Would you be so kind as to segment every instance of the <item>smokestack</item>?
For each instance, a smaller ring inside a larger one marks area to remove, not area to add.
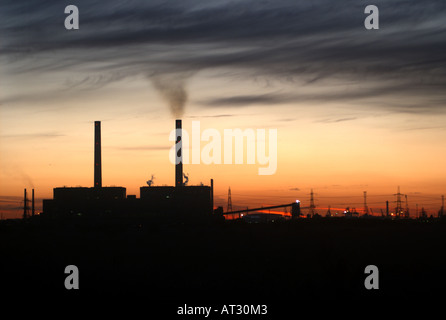
[[[95,121],[95,136],[94,157],[94,187],[97,188],[101,188],[102,186],[101,159],[101,122],[99,121]]]
[[[24,192],[24,208],[23,219],[26,219],[27,217],[27,191],[25,187]]]
[[[34,216],[35,212],[35,208],[34,193],[34,189],[32,189],[32,207],[31,216]]]
[[[210,196],[211,200],[211,213],[213,213],[214,209],[214,186],[213,179],[210,180],[211,185],[211,189],[210,193],[211,192]]]
[[[183,173],[182,152],[182,120],[178,119],[176,121],[176,150],[175,181],[175,187],[179,187],[183,186]]]

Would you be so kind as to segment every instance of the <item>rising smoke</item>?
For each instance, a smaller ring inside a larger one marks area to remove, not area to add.
[[[14,181],[21,186],[25,188],[35,188],[35,186],[33,182],[33,180],[30,175],[29,175],[22,170],[22,168],[16,165],[12,165],[10,166],[6,166],[0,169],[0,179],[4,177],[9,180]]]
[[[183,116],[185,107],[188,97],[186,86],[187,81],[191,75],[190,73],[165,73],[161,74],[150,75],[150,78],[155,88],[160,94],[163,99],[168,103],[170,110],[173,116],[178,119]]]

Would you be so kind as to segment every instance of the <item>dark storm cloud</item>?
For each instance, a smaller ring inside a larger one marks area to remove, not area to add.
[[[207,69],[228,68],[236,71],[236,76],[272,81],[294,83],[299,87],[330,83],[345,84],[347,89],[314,94],[303,94],[299,91],[295,94],[273,92],[258,96],[248,95],[210,99],[204,103],[210,106],[222,105],[235,107],[256,104],[270,105],[275,103],[365,100],[370,98],[407,97],[414,98],[412,106],[392,106],[392,102],[375,103],[375,107],[385,107],[400,112],[443,112],[446,99],[445,92],[446,80],[446,25],[445,20],[446,4],[443,0],[423,2],[412,0],[374,1],[380,10],[380,30],[367,31],[364,27],[364,9],[369,1],[299,1],[293,0],[271,1],[85,1],[25,1],[3,1],[0,7],[0,25],[3,40],[0,44],[0,59],[9,64],[8,72],[17,74],[79,69],[88,71],[85,78],[68,84],[73,89],[95,86],[99,87],[129,76],[196,72]],[[80,13],[80,30],[68,31],[64,28],[64,7],[69,4],[78,5]]]
[[[307,105],[317,104],[319,105],[332,102],[355,103],[363,104],[364,108],[383,106],[383,99],[389,99],[393,96],[405,98],[403,103],[387,101],[385,104],[386,109],[394,112],[417,113],[427,112],[432,113],[440,112],[444,111],[444,106],[446,102],[446,98],[439,87],[421,84],[415,79],[402,79],[397,83],[383,80],[384,84],[374,84],[370,86],[349,85],[337,91],[327,89],[323,92],[313,93],[312,94],[304,92],[291,93],[275,92],[257,95],[247,95],[212,98],[196,102],[201,105],[211,107],[230,107],[237,108],[251,106],[257,107],[262,106],[266,107],[277,104],[293,103],[295,104],[304,103]],[[425,104],[419,104],[420,97],[423,97]],[[407,98],[413,99],[408,104]],[[372,99],[378,102],[368,101]]]
[[[252,95],[247,95],[227,97],[220,98],[216,98],[205,100],[199,103],[206,106],[225,106],[236,107],[254,105],[270,105],[280,103],[284,103],[294,101],[298,98],[284,94],[276,94],[270,93],[272,94]]]

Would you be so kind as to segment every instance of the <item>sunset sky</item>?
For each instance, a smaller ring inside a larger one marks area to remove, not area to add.
[[[122,186],[139,197],[139,189],[154,174],[156,185],[174,185],[174,167],[169,160],[170,135],[176,117],[183,118],[183,127],[191,133],[192,121],[200,121],[201,129],[211,128],[223,133],[223,129],[277,129],[277,172],[272,175],[258,175],[259,164],[184,165],[190,184],[207,184],[214,178],[216,204],[226,207],[227,191],[231,187],[233,208],[281,204],[300,199],[303,206],[309,206],[310,190],[314,189],[316,205],[321,208],[363,207],[363,191],[367,191],[369,206],[377,212],[388,200],[394,209],[398,185],[407,197],[412,215],[417,204],[435,215],[441,206],[441,197],[446,191],[446,1],[379,0],[372,3],[379,8],[380,30],[366,30],[364,8],[371,2],[352,0],[343,1],[251,0],[229,1],[14,1],[0,3],[0,210],[4,218],[20,216],[24,188],[35,189],[39,209],[43,198],[51,198],[53,186],[93,186],[93,158],[94,120],[102,121],[102,169],[104,186]],[[184,110],[174,115],[160,89],[160,80],[187,94]],[[80,15],[79,30],[66,30],[64,8],[70,4],[77,5]]]

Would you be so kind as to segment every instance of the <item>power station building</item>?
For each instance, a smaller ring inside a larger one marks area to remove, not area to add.
[[[182,157],[181,152],[182,140],[182,125],[181,120],[176,120],[176,142],[178,151],[175,168],[175,186],[145,186],[140,188],[140,199],[133,195],[127,195],[125,187],[102,187],[101,134],[101,121],[95,121],[94,128],[95,135],[94,148],[94,187],[59,187],[53,189],[53,199],[43,199],[43,217],[58,217],[82,215],[92,216],[121,215],[161,215],[174,214],[194,216],[210,215],[213,211],[213,179],[209,186],[188,186],[184,184],[183,179]]]

